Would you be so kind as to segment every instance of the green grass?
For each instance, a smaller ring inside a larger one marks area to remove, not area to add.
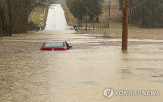
[[[95,22],[97,23],[88,22],[87,26],[88,24],[88,27],[92,28],[94,26],[96,28],[102,29],[107,28],[117,29],[121,29],[122,28],[122,24],[120,23],[99,23]],[[128,28],[131,29],[138,29],[138,27],[131,25],[129,25]],[[83,27],[85,27],[86,23],[85,25],[85,22],[82,22]]]
[[[69,10],[69,9],[65,3],[62,3],[63,10],[65,11],[65,15],[66,19],[68,25],[71,26],[77,25],[78,21],[77,20],[72,14]]]
[[[29,16],[28,21],[30,21],[28,22],[33,21],[34,25],[42,25],[42,29],[44,29],[46,25],[46,21],[48,12],[48,9],[47,8],[43,8],[39,7],[40,8],[37,8],[32,12],[31,13]]]

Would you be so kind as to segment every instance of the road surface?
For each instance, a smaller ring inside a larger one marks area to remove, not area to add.
[[[61,4],[52,4],[49,9],[47,19],[45,30],[64,30],[69,29],[69,28],[66,21],[63,9],[61,6]]]

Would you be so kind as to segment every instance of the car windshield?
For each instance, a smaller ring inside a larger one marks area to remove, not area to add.
[[[64,46],[63,42],[46,42],[44,47],[64,47]]]

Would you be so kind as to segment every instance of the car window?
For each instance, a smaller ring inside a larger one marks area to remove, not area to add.
[[[49,42],[45,43],[44,47],[64,47],[64,46],[63,42]]]

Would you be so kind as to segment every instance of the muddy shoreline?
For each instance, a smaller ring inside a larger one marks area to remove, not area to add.
[[[129,29],[128,32],[128,38],[131,39],[148,39],[159,40],[163,40],[163,29]],[[77,32],[75,33],[78,34],[92,34],[90,35],[104,38],[108,38],[117,39],[122,38],[122,29],[99,29],[95,30],[91,30],[83,31],[85,30],[80,30]]]

